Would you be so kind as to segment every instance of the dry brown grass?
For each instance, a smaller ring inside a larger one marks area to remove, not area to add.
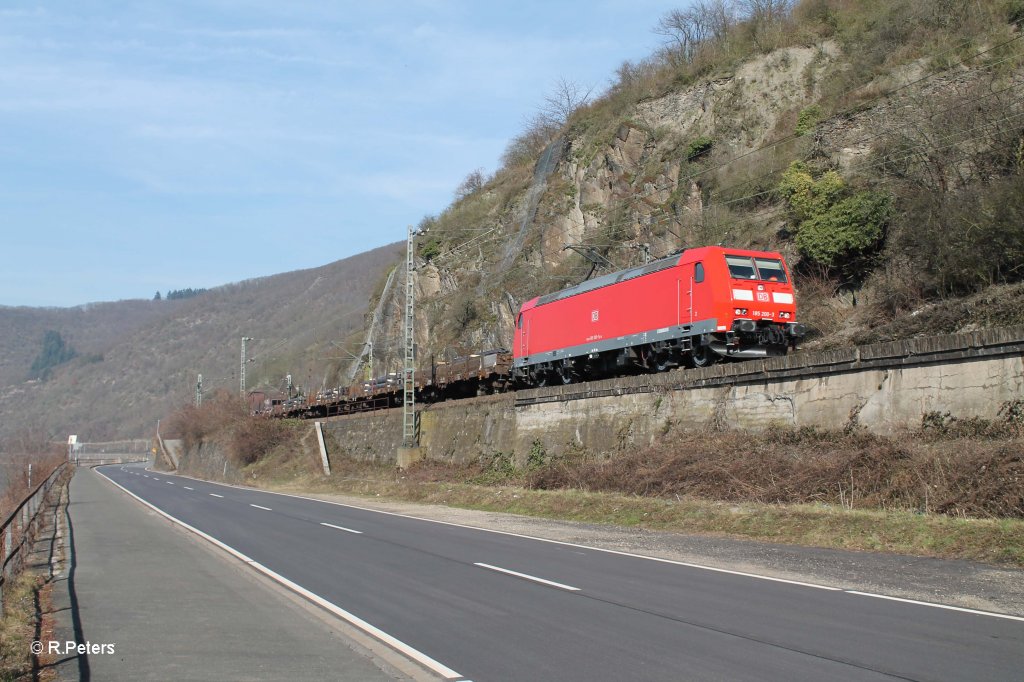
[[[29,573],[23,573],[5,588],[4,603],[4,614],[0,621],[0,680],[52,680],[56,677],[52,670],[40,671],[40,660],[30,652],[30,643],[36,639],[42,640],[44,633],[52,635],[52,623],[44,622],[40,613],[49,602],[51,585],[43,577]]]
[[[851,433],[780,429],[761,434],[735,432],[713,433],[688,432],[652,448],[631,452],[606,461],[553,462],[527,475],[525,482],[530,487],[544,489],[575,489],[613,492],[649,497],[691,496],[710,500],[772,504],[800,504],[821,503],[849,508],[932,512],[961,517],[1024,518],[1024,440],[1015,425],[1002,428],[983,419],[959,423],[958,430],[925,429],[920,438],[891,439],[860,432]]]

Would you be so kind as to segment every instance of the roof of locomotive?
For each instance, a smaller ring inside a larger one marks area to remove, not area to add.
[[[732,252],[738,255],[778,254],[774,252],[754,251],[748,249],[728,248],[720,246],[706,246],[688,249],[664,258],[646,264],[607,274],[558,291],[540,296],[523,304],[521,310],[529,309],[631,279],[670,268],[680,264],[685,260],[699,259],[709,251]]]

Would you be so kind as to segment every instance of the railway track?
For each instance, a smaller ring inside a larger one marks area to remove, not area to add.
[[[800,351],[786,356],[726,363],[698,369],[681,369],[546,387],[514,389],[508,379],[508,357],[502,358],[499,351],[488,352],[493,358],[483,359],[488,353],[470,357],[440,385],[428,381],[418,386],[417,400],[426,403],[475,397],[492,393],[513,392],[515,407],[621,395],[756,384],[783,379],[819,378],[825,376],[872,370],[893,370],[930,365],[952,364],[997,357],[1024,356],[1024,326],[967,333],[925,337],[824,351]],[[401,387],[396,383],[393,388],[372,395],[353,397],[341,396],[280,410],[272,416],[309,419],[393,408],[401,405]],[[447,398],[441,388],[452,388]]]

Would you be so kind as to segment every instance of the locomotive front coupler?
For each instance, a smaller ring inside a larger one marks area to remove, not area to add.
[[[733,323],[731,333],[750,334],[755,332],[757,328],[757,323],[749,319],[736,319]]]

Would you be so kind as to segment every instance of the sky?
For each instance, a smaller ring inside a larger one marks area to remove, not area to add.
[[[643,59],[663,40],[651,30],[660,16],[686,0],[591,0],[491,2],[467,0],[394,0],[390,2],[191,0],[139,3],[110,0],[15,2],[0,5],[0,305],[61,306],[153,296],[157,291],[214,286],[324,264],[405,238],[406,226],[443,210],[466,175],[478,167],[491,174],[508,144],[561,78],[603,91],[622,61]]]

